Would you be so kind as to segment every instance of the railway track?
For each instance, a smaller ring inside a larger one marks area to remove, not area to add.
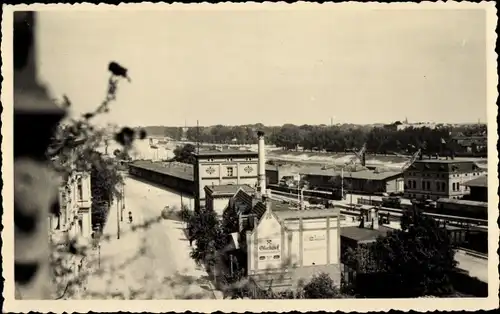
[[[443,221],[447,221],[449,225],[459,227],[470,227],[481,230],[487,231],[488,222],[487,220],[472,218],[457,216],[439,214],[435,213],[425,212],[423,214],[431,217],[437,220]],[[312,198],[321,199],[326,202],[331,201],[338,206],[342,208],[341,213],[349,215],[359,215],[361,212],[361,208],[357,208],[356,205],[361,206],[363,204],[344,204],[340,201],[336,201],[325,197],[311,196],[304,195],[304,199],[307,200]],[[384,207],[380,207],[379,213],[386,214],[399,218],[405,210],[401,209]],[[271,186],[269,187],[273,194],[277,194],[283,197],[288,197],[291,202],[298,202],[298,194],[276,190]],[[320,191],[324,194],[329,192]],[[363,205],[367,207],[372,205]]]

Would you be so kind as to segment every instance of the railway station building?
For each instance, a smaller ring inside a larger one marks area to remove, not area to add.
[[[404,171],[405,189],[405,197],[412,199],[426,199],[437,200],[441,198],[446,198],[459,199],[470,193],[470,189],[465,183],[480,176],[484,173],[484,169],[480,168],[475,162],[468,160],[444,159],[425,159],[416,161]]]

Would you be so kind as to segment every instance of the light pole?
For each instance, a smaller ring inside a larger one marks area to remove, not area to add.
[[[120,213],[119,209],[118,198],[117,199],[117,239],[120,239]]]

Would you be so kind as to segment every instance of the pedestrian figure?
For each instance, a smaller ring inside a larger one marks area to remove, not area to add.
[[[129,223],[132,223],[133,219],[132,217],[132,213],[130,210],[128,213]]]
[[[190,246],[190,247],[192,246],[193,238],[191,229],[189,227],[188,232],[188,238]]]

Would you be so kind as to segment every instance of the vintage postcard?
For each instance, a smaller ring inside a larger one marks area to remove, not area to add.
[[[298,3],[74,5],[2,5],[2,174],[4,311],[9,312],[126,312],[304,311],[471,310],[498,308],[498,247],[497,56],[495,52],[497,16],[494,2],[476,3]]]

